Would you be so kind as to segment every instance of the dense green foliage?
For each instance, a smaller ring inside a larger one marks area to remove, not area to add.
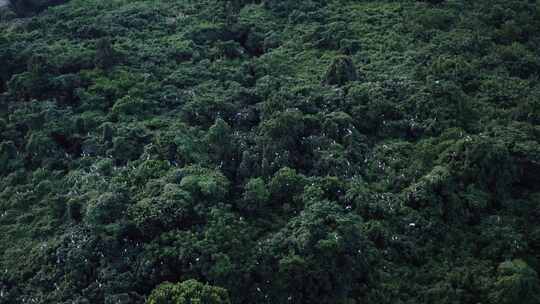
[[[208,286],[194,280],[189,280],[178,284],[164,283],[154,289],[148,299],[148,304],[194,304],[198,303],[205,304],[228,304],[231,302],[228,298],[226,290],[220,288]]]
[[[69,1],[17,0],[0,9],[0,303],[13,303],[361,303],[540,303],[540,4],[526,0],[431,1],[279,0],[73,0]]]

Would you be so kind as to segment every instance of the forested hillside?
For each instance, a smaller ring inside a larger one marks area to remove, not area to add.
[[[540,6],[535,0],[362,1],[358,0],[15,0],[0,9],[0,303],[213,304],[291,303],[346,304],[374,303],[381,304],[485,304],[540,303]]]

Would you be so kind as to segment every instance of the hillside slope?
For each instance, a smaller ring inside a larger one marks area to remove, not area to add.
[[[182,303],[249,303],[540,303],[540,33],[540,4],[524,0],[433,1],[275,0],[253,1],[192,0],[74,0],[58,5],[61,1],[16,1],[19,5],[0,9],[0,303]]]

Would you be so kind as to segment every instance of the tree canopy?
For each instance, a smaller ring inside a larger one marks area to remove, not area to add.
[[[280,0],[112,0],[13,0],[6,6],[0,1],[0,294],[0,304],[22,303],[137,304],[363,303],[400,304],[427,303],[540,303],[540,3],[527,0],[432,0],[428,1]]]

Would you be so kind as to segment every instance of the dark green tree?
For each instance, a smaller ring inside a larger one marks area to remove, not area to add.
[[[117,61],[117,54],[113,47],[112,42],[108,37],[99,39],[96,43],[96,53],[95,62],[96,66],[102,69],[108,69],[112,67]]]
[[[347,56],[338,56],[334,58],[331,64],[328,68],[323,78],[323,84],[330,85],[336,85],[341,86],[351,81],[355,81],[359,79],[358,73],[351,57]]]
[[[519,259],[501,263],[498,268],[498,278],[495,284],[495,288],[490,296],[492,303],[515,303],[518,301],[528,304],[538,303],[540,300],[540,283],[536,271],[529,266],[525,261]]]
[[[311,201],[299,215],[289,221],[285,228],[269,237],[262,250],[261,255],[264,271],[263,278],[272,282],[271,285],[260,284],[261,298],[269,297],[272,302],[319,303],[346,303],[351,300],[361,299],[367,290],[372,274],[369,264],[369,258],[372,250],[370,244],[361,233],[361,218],[345,211],[338,205],[329,201]]]

